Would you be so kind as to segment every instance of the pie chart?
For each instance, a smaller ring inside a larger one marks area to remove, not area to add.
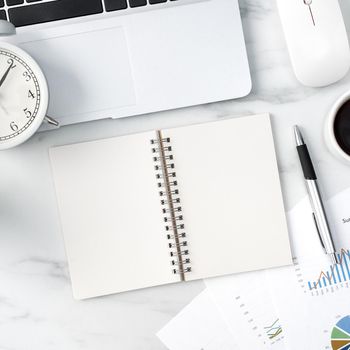
[[[346,316],[341,319],[334,327],[331,334],[331,341],[332,349],[335,350],[350,350],[350,316]]]

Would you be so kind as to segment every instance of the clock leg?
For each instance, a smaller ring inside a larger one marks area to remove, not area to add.
[[[59,126],[59,122],[53,118],[49,116],[46,115],[44,119],[48,124],[58,127]]]

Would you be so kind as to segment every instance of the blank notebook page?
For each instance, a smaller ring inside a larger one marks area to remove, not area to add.
[[[150,140],[154,138],[156,132],[149,132],[140,134],[53,148],[50,151],[60,213],[74,296],[79,299],[179,281],[178,276],[172,274],[168,243],[165,236],[164,219],[161,210]]]
[[[160,136],[154,131],[144,133],[52,148],[50,153],[74,296],[79,299],[180,281],[180,275],[172,273],[174,268],[178,270],[175,257],[170,257],[170,251],[174,251],[174,246],[169,247],[168,234],[173,240],[172,223],[164,220],[169,216],[169,207],[160,201],[167,197],[160,197],[160,191],[167,193],[162,178],[157,180],[154,157],[159,157],[160,153],[152,153],[152,148],[160,148],[158,143],[151,145],[150,141]],[[180,242],[187,241],[187,246],[180,245],[180,249],[190,251],[184,258],[189,258],[191,271],[185,272],[185,279],[189,280],[290,264],[291,260],[288,235],[269,116],[264,114],[165,130],[161,130],[161,137],[165,139],[164,147],[171,146],[172,160],[168,149],[164,158],[177,177],[170,179],[180,192],[175,194],[181,201],[175,205],[181,207],[181,212],[175,214],[186,235]],[[171,260],[176,262],[172,267]]]
[[[267,268],[291,263],[291,254],[273,140],[269,116],[265,114],[251,117],[247,117],[172,129],[162,131],[164,137],[170,137],[174,157],[174,161],[181,201],[192,271],[186,274],[186,280],[190,280],[238,272]]]

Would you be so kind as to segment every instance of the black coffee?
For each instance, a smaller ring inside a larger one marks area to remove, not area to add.
[[[350,100],[348,100],[339,110],[335,118],[334,125],[334,131],[335,137],[339,145],[345,153],[346,152],[349,156],[350,154]]]

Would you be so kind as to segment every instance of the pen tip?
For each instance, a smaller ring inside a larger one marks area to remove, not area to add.
[[[336,254],[334,253],[330,253],[329,255],[331,259],[333,265],[339,264],[340,263],[338,258]]]

